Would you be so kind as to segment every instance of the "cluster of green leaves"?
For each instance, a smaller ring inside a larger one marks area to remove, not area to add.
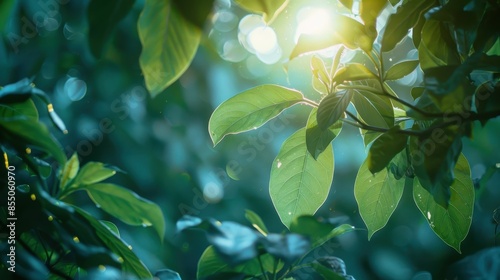
[[[253,228],[232,222],[220,222],[212,219],[206,220],[191,216],[185,216],[177,222],[177,231],[181,232],[187,229],[196,229],[205,231],[208,240],[211,244],[203,253],[198,263],[197,279],[247,279],[251,277],[255,279],[294,279],[293,274],[302,269],[311,269],[325,279],[352,279],[346,274],[345,265],[342,271],[337,271],[323,262],[323,258],[310,260],[305,258],[315,250],[331,239],[355,229],[351,226],[346,224],[336,226],[328,222],[323,222],[311,216],[307,215],[296,217],[291,223],[289,232],[284,234],[270,233],[260,217],[253,211],[247,210],[245,216]]]
[[[153,278],[152,274],[132,250],[130,246],[121,238],[117,228],[112,222],[99,220],[78,206],[68,203],[68,195],[79,190],[85,190],[97,206],[109,214],[130,225],[154,226],[161,240],[164,234],[164,219],[161,209],[155,204],[120,186],[101,182],[115,174],[117,169],[97,162],[90,162],[81,167],[76,153],[68,160],[60,145],[45,125],[39,119],[39,113],[33,100],[37,98],[42,99],[47,104],[50,117],[61,131],[67,132],[61,120],[56,114],[46,94],[32,85],[28,79],[0,88],[0,144],[4,154],[5,164],[1,167],[3,175],[14,168],[18,177],[15,200],[16,234],[16,256],[18,260],[16,272],[29,279],[38,278],[42,275],[71,279],[77,277],[101,278],[116,277],[123,274],[146,279]],[[11,215],[6,203],[2,203],[0,210],[0,223],[6,226]],[[2,243],[1,249],[2,255],[6,255],[9,249],[8,243]],[[7,180],[2,176],[3,188],[7,187]],[[55,164],[49,164],[49,156],[56,160]],[[22,178],[24,169],[28,174]],[[179,279],[176,277],[161,279]]]
[[[313,87],[322,95],[320,100],[309,100],[299,91],[276,85],[262,85],[243,92],[225,101],[214,111],[209,123],[209,131],[215,146],[227,135],[239,133],[259,127],[293,105],[303,103],[312,107],[306,126],[295,133],[284,142],[272,166],[269,188],[273,203],[283,223],[289,228],[296,217],[314,214],[326,199],[332,183],[334,160],[331,143],[340,132],[343,122],[359,127],[369,154],[358,172],[354,188],[361,215],[368,228],[369,237],[384,226],[398,205],[405,187],[412,187],[415,202],[434,232],[446,243],[460,252],[460,244],[466,236],[471,224],[474,199],[474,191],[468,163],[461,153],[461,137],[471,137],[472,121],[484,122],[500,114],[498,102],[500,84],[495,75],[500,72],[500,29],[489,26],[498,24],[493,18],[500,15],[499,3],[495,1],[451,0],[444,4],[434,0],[418,1],[362,1],[360,3],[360,22],[347,15],[335,14],[335,24],[326,35],[301,35],[289,58],[340,44],[343,45],[331,63],[326,63],[318,57],[312,56]],[[418,60],[399,61],[387,69],[383,57],[385,53],[394,50],[410,31],[419,55]],[[415,70],[419,65],[425,76],[423,85],[410,89],[415,101],[409,102],[399,97],[391,87],[391,81],[401,79]],[[389,16],[381,34],[377,34],[376,22],[379,15],[387,5],[397,5],[397,11]],[[344,48],[358,49],[365,63],[354,62],[340,63]],[[341,1],[348,9],[352,6],[350,1]],[[350,103],[356,111],[348,109]]]

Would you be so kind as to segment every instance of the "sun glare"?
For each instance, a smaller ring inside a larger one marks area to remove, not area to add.
[[[326,32],[332,23],[333,24],[331,15],[329,11],[325,9],[321,8],[302,8],[297,15],[298,24],[295,35],[295,41],[297,41],[301,34],[315,35],[319,35]]]
[[[277,37],[275,32],[272,28],[265,26],[261,26],[252,30],[248,36],[248,41],[250,45],[257,53],[266,54],[272,52],[277,46]]]

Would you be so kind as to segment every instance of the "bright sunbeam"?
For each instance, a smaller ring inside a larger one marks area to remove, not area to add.
[[[329,11],[325,9],[319,8],[304,8],[297,14],[298,23],[295,35],[295,41],[297,41],[301,34],[316,35],[320,35],[324,33],[328,30],[333,23],[333,21]]]
[[[277,37],[275,31],[270,27],[264,26],[260,26],[252,30],[248,36],[248,42],[250,46],[254,49],[256,53],[265,54],[271,53],[273,51],[277,48]]]

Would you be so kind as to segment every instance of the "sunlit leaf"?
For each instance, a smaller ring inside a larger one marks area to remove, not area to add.
[[[320,103],[317,112],[316,119],[320,130],[327,130],[331,126],[335,124],[344,114],[351,100],[352,96],[352,91],[348,90],[344,90],[327,95]]]
[[[63,168],[60,175],[60,189],[62,192],[66,188],[68,183],[76,176],[79,170],[79,165],[78,154],[74,153],[71,157],[66,163]]]
[[[457,163],[454,169],[455,179],[450,187],[451,193],[449,207],[446,209],[434,201],[432,194],[421,185],[418,179],[415,178],[413,186],[413,196],[416,204],[423,215],[427,220],[432,230],[447,244],[460,252],[460,245],[467,235],[471,225],[474,206],[474,189],[472,180],[470,177],[470,167],[465,157],[462,154],[458,159]]]
[[[360,0],[360,16],[368,30],[374,34],[373,36],[375,37],[377,32],[376,29],[376,24],[377,18],[384,8],[387,3],[387,0]]]
[[[402,196],[405,184],[405,180],[396,180],[393,174],[389,172],[385,168],[373,175],[368,168],[368,160],[361,165],[357,175],[354,187],[354,193],[359,209],[360,214],[368,230],[368,238],[370,239],[375,232],[383,228],[387,223],[392,214],[395,210]]]
[[[258,128],[281,113],[285,109],[290,107],[304,100],[303,95],[298,91],[275,85],[261,85],[243,92],[227,100],[217,107],[210,118],[209,123],[209,130],[212,141],[216,146],[227,134],[234,134]]]
[[[400,79],[408,75],[413,72],[416,68],[418,66],[419,62],[418,60],[408,60],[404,61],[401,61],[394,65],[390,68],[389,69],[385,75],[384,79],[387,80],[395,80]]]
[[[377,79],[377,75],[376,75],[364,65],[359,63],[349,63],[345,67],[338,69],[333,78],[333,82],[337,83],[342,83],[346,81],[353,81],[369,79]]]
[[[353,0],[339,0],[340,3],[345,7],[350,10],[352,9],[353,4]]]
[[[417,24],[419,18],[423,18],[424,13],[434,4],[435,0],[409,0],[403,2],[398,8],[395,14],[389,16],[382,39],[382,46],[381,51],[386,52],[392,50],[401,40],[407,36],[409,30]]]
[[[172,6],[171,0],[145,0],[144,9],[141,14],[138,21],[138,31],[140,40],[142,44],[142,52],[139,59],[140,66],[144,75],[147,89],[153,97],[161,92],[174,82],[185,72],[192,60],[196,52],[201,36],[201,31],[195,26],[182,17]]]
[[[346,47],[352,49],[360,48],[366,52],[370,52],[372,48],[373,36],[367,33],[365,26],[353,19],[346,16],[335,14],[332,20],[336,24],[329,26],[327,26],[328,30],[320,35],[315,35],[303,34],[300,36],[297,44],[290,55],[290,60],[302,54],[327,48],[338,44],[342,44]]]
[[[307,148],[310,154],[316,159],[330,144],[340,133],[342,128],[342,121],[338,120],[327,129],[322,131],[317,124],[317,117],[316,115],[317,109],[314,107],[309,116],[306,127],[306,140]]]
[[[316,56],[311,57],[311,68],[313,76],[313,87],[319,92],[323,94],[328,94],[330,89],[330,85],[331,83],[330,78],[323,60]]]
[[[401,133],[399,126],[394,126],[375,140],[371,146],[369,150],[368,155],[366,160],[368,169],[374,174],[384,169],[394,157],[406,147],[408,136]]]
[[[250,1],[246,0],[235,0],[236,3],[245,9],[251,12],[256,13],[263,14],[266,22],[270,21],[274,17],[278,14],[287,6],[288,0],[254,0]]]
[[[246,209],[245,212],[245,216],[247,220],[251,223],[254,228],[255,228],[260,232],[264,234],[267,234],[268,232],[267,228],[262,220],[258,214],[250,210]]]
[[[161,208],[152,202],[141,197],[129,190],[113,184],[103,183],[94,184],[85,186],[84,188],[88,193],[91,199],[103,210],[127,224],[138,226],[153,226],[161,240],[163,239],[165,228],[165,222]]]
[[[293,219],[298,216],[306,214],[314,214],[324,202],[328,195],[333,177],[334,162],[333,155],[333,151],[330,145],[316,160],[307,152],[306,139],[306,131],[303,127],[287,139],[283,144],[272,166],[270,180],[270,192],[271,198],[280,218],[284,225],[288,227]]]
[[[104,164],[99,162],[88,162],[82,167],[77,174],[72,182],[71,186],[68,188],[75,189],[85,186],[101,182],[111,177],[116,174],[116,170],[112,168],[108,167]]]
[[[89,40],[90,48],[94,56],[100,57],[105,45],[112,35],[113,31],[116,26],[128,13],[136,0],[110,0],[106,1],[92,0],[89,4],[87,12],[89,27]]]

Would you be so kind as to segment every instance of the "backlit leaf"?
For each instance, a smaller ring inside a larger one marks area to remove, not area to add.
[[[333,152],[330,146],[315,160],[307,150],[306,141],[306,131],[303,127],[287,139],[283,144],[272,166],[270,180],[270,192],[271,198],[281,220],[285,226],[289,227],[292,220],[296,217],[306,214],[313,215],[325,201],[328,195],[332,182],[334,165]]]
[[[327,48],[338,44],[342,44],[349,49],[353,49],[360,48],[366,52],[370,52],[372,48],[372,43],[374,39],[373,34],[371,35],[367,32],[365,26],[353,19],[342,15],[337,14],[332,16],[332,22],[336,23],[325,27],[328,29],[320,35],[315,35],[303,34],[300,36],[297,44],[290,55],[290,60],[302,54]]]
[[[395,80],[400,79],[408,75],[413,72],[416,68],[418,66],[419,62],[418,60],[405,60],[407,61],[402,61],[392,66],[389,69],[386,74],[384,78],[386,80]]]
[[[303,95],[298,91],[275,85],[261,85],[243,92],[227,100],[217,107],[210,118],[209,123],[209,130],[212,141],[216,146],[227,134],[235,134],[239,133],[260,127],[268,121],[280,114],[283,110],[304,100]]]
[[[465,157],[462,154],[458,159],[457,163],[454,169],[455,179],[450,187],[451,193],[449,207],[446,209],[434,201],[432,194],[422,186],[416,177],[413,185],[413,196],[416,204],[428,222],[432,230],[447,244],[460,253],[460,245],[467,235],[471,226],[474,204],[474,189],[472,180],[470,176],[470,167]]]
[[[395,179],[393,174],[389,172],[385,168],[373,175],[368,168],[368,160],[361,165],[357,175],[354,187],[354,193],[359,209],[360,214],[368,230],[368,238],[370,239],[375,232],[383,228],[387,223],[390,217],[396,208],[402,196],[405,183],[404,179],[398,180]]]
[[[338,83],[336,84],[342,83],[345,81],[353,81],[369,79],[377,79],[376,75],[364,65],[359,63],[349,63],[345,67],[338,69],[333,78],[333,82]]]
[[[344,114],[351,100],[352,96],[352,91],[348,90],[344,90],[342,91],[336,92],[328,95],[321,101],[317,110],[317,115],[316,117],[319,129],[322,130],[326,130],[332,125],[336,123]]]
[[[376,24],[377,18],[384,8],[387,3],[387,0],[360,0],[360,16],[368,30],[374,34],[375,37],[377,32],[376,29]]]
[[[171,0],[145,0],[144,9],[141,14],[138,21],[138,31],[140,40],[142,44],[142,52],[139,59],[140,66],[144,75],[147,89],[153,97],[161,92],[174,82],[185,72],[192,60],[197,50],[201,35],[201,31],[194,25],[182,17],[172,6]]]
[[[267,22],[277,15],[287,4],[289,2],[286,0],[250,0],[252,1],[244,0],[235,0],[236,3],[245,9],[251,12],[256,13],[263,14],[266,22]]]

